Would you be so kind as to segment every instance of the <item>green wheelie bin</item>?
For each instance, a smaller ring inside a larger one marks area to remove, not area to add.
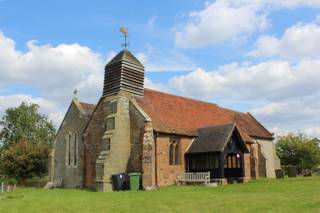
[[[133,191],[138,191],[140,188],[140,181],[141,173],[131,173],[129,174],[130,180],[130,190]]]

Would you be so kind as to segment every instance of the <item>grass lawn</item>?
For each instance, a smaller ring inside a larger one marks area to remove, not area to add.
[[[30,188],[19,189],[14,192],[4,194],[0,194],[0,213],[11,212],[35,213],[40,212],[48,213],[55,212],[151,212],[256,212],[320,212],[320,176],[316,177],[310,177],[278,180],[262,179],[243,184],[236,184],[213,188],[202,186],[176,186],[164,188],[156,191],[144,192],[115,192],[105,193],[71,189],[57,189],[49,190]]]

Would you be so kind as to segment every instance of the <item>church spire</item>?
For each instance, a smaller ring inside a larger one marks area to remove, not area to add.
[[[112,60],[108,62],[105,68],[104,85],[103,92],[103,96],[116,95],[121,91],[125,91],[135,95],[143,96],[144,90],[144,67],[138,59],[128,50],[126,48],[128,44],[125,38],[125,48],[115,56]],[[120,31],[124,34],[126,39],[127,32],[128,32],[126,28],[120,28]]]

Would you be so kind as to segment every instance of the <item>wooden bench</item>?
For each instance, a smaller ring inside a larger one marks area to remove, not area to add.
[[[185,173],[177,178],[177,183],[200,183],[209,184],[210,182],[210,172],[196,172],[192,173]]]

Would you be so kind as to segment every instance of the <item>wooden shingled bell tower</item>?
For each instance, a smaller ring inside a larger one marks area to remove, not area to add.
[[[120,28],[120,32],[123,33],[125,38],[124,49],[115,56],[105,67],[104,85],[103,92],[103,96],[117,95],[121,91],[125,91],[138,96],[143,96],[144,92],[144,66],[140,62],[127,48],[128,44],[126,40],[127,38],[127,33],[128,33],[126,28]]]

